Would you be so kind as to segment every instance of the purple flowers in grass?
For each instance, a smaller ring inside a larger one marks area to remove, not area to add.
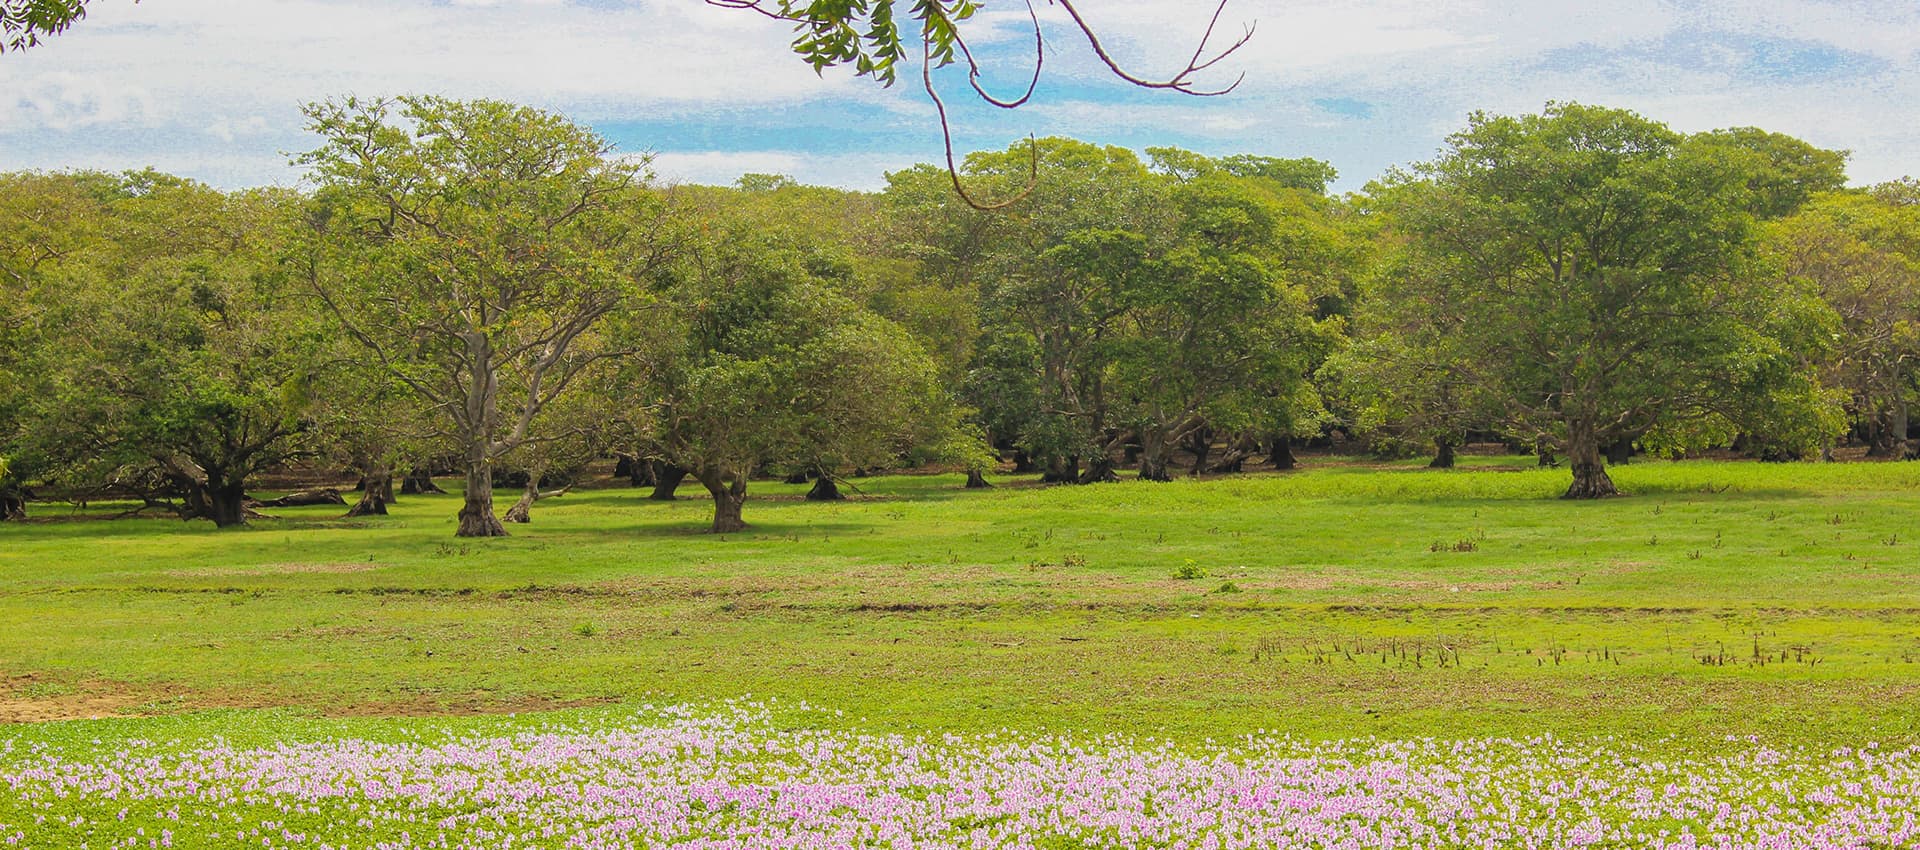
[[[342,739],[259,748],[136,744],[88,756],[54,756],[52,750],[17,744],[0,751],[0,847],[599,848],[1132,848],[1908,848],[1920,846],[1920,748],[1778,749],[1751,742],[1721,742],[1709,748],[1532,739],[1308,741],[1260,736],[1190,747],[1117,736],[1007,735],[912,737],[784,727],[756,706],[712,709],[673,708],[622,724],[548,725],[517,734],[386,743]]]

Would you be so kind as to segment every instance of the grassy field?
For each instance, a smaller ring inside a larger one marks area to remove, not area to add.
[[[1639,463],[1616,470],[1631,497],[1590,504],[1554,500],[1566,473],[1509,466],[1506,458],[1470,458],[1482,468],[1443,472],[1324,459],[1303,472],[1156,485],[959,490],[957,477],[862,478],[856,499],[833,505],[798,501],[799,487],[756,483],[744,535],[704,535],[705,501],[650,503],[628,488],[580,491],[540,504],[533,523],[506,540],[452,539],[454,496],[404,498],[393,518],[343,523],[330,508],[292,510],[238,532],[162,519],[80,521],[42,505],[43,522],[0,528],[0,717],[18,721],[106,714],[188,716],[166,722],[219,728],[262,718],[207,709],[280,709],[266,717],[371,717],[513,712],[641,701],[706,701],[751,695],[836,709],[862,728],[884,730],[1090,729],[1194,738],[1268,728],[1307,736],[1600,734],[1642,739],[1740,734],[1819,742],[1920,735],[1920,464]]]
[[[240,531],[162,519],[103,520],[44,504],[33,523],[0,525],[0,721],[0,838],[27,847],[193,847],[806,846],[1359,846],[1911,847],[1920,837],[1920,525],[1920,464],[1637,463],[1614,471],[1629,497],[1590,504],[1556,501],[1565,472],[1527,468],[1524,459],[1472,457],[1456,472],[1320,458],[1304,471],[1199,481],[1046,488],[1011,479],[980,493],[947,476],[869,477],[848,503],[803,503],[797,486],[755,484],[747,534],[706,535],[707,502],[652,503],[630,488],[579,490],[547,502],[508,540],[454,540],[455,496],[405,497],[392,518],[342,522],[337,508],[289,509]]]

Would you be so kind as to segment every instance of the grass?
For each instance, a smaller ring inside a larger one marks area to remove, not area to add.
[[[414,729],[423,721],[389,719],[573,708],[565,717],[620,711],[640,701],[705,703],[748,695],[822,707],[803,722],[881,731],[1087,730],[1197,739],[1267,728],[1310,738],[1556,734],[1654,741],[1752,735],[1800,744],[1920,739],[1920,464],[1636,463],[1613,471],[1630,497],[1589,504],[1555,501],[1566,473],[1471,457],[1486,468],[1446,472],[1325,459],[1298,473],[1154,484],[963,491],[954,476],[888,476],[857,480],[861,494],[845,504],[803,503],[801,486],[755,483],[746,534],[704,535],[708,502],[650,503],[632,489],[579,490],[536,507],[534,522],[503,541],[454,540],[455,497],[404,497],[391,518],[340,522],[337,509],[295,509],[235,532],[165,519],[61,519],[62,508],[37,505],[41,523],[0,526],[0,717],[29,721],[112,711],[135,719],[12,727],[12,740],[256,734],[262,740]],[[484,717],[429,721],[464,728],[508,721]]]

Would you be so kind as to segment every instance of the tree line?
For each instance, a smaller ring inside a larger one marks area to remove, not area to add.
[[[1846,189],[1845,155],[1752,127],[1687,135],[1628,111],[1561,103],[1524,117],[1475,114],[1432,161],[1388,174],[1355,194],[1329,195],[1334,169],[1319,160],[1117,148],[1057,137],[964,158],[968,185],[1026,197],[1005,209],[982,210],[954,194],[946,167],[925,165],[890,174],[882,192],[841,191],[755,174],[728,188],[658,185],[646,164],[558,115],[507,103],[411,97],[310,104],[306,189],[222,191],[162,173],[9,173],[0,187],[0,517],[24,517],[30,495],[126,500],[227,526],[250,518],[249,482],[272,470],[317,466],[352,470],[362,481],[352,514],[372,514],[446,470],[465,476],[458,534],[493,536],[601,457],[667,499],[689,478],[712,495],[715,531],[740,530],[750,479],[763,474],[815,482],[810,498],[833,498],[849,473],[923,463],[964,470],[975,487],[1006,460],[1062,484],[1291,466],[1295,444],[1343,432],[1383,455],[1432,451],[1440,467],[1469,439],[1498,439],[1570,466],[1569,498],[1613,495],[1606,468],[1637,451],[1668,455],[1730,447],[1766,459],[1802,458],[1855,439],[1879,456],[1906,457],[1920,298],[1920,183]],[[521,491],[504,516],[493,505],[497,485]]]

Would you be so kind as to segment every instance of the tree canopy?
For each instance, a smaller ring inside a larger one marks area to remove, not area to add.
[[[1757,192],[1771,176],[1762,157],[1727,157],[1721,136],[1686,136],[1629,111],[1556,103],[1539,115],[1511,117],[1476,114],[1439,159],[1423,166],[1382,197],[1416,255],[1402,283],[1448,332],[1444,340],[1428,339],[1430,357],[1489,396],[1503,427],[1561,445],[1575,473],[1568,497],[1589,498],[1615,494],[1600,453],[1614,441],[1643,439],[1685,445],[1746,432],[1777,441],[1788,451],[1816,445],[1831,420],[1822,394],[1800,359],[1823,345],[1828,312],[1815,293],[1763,272],[1753,210],[1768,208]]]
[[[259,515],[251,487],[291,474],[362,494],[351,515],[376,518],[396,496],[434,490],[433,474],[460,476],[459,535],[503,535],[494,488],[521,492],[505,519],[523,521],[602,458],[618,457],[622,478],[668,499],[689,476],[714,500],[713,531],[742,530],[749,482],[767,476],[814,484],[809,499],[833,499],[870,471],[931,466],[966,473],[969,487],[1009,469],[1074,484],[1212,474],[1294,466],[1296,446],[1400,454],[1429,450],[1443,467],[1464,444],[1496,442],[1573,466],[1569,497],[1612,495],[1607,467],[1633,455],[1722,450],[1775,461],[1829,453],[1848,441],[1881,458],[1912,455],[1920,196],[1910,180],[1846,190],[1842,154],[1753,128],[1685,135],[1633,112],[1567,103],[1523,116],[1475,115],[1439,157],[1344,197],[1325,194],[1333,170],[1320,160],[1122,148],[1057,137],[965,157],[964,178],[990,192],[1031,190],[1019,205],[985,211],[952,194],[938,164],[896,171],[880,193],[807,186],[782,175],[746,175],[733,187],[661,186],[597,135],[551,113],[505,103],[414,97],[312,104],[308,189],[224,191],[155,172],[0,175],[0,497],[0,521],[23,518],[32,499],[116,500],[234,526]]]

